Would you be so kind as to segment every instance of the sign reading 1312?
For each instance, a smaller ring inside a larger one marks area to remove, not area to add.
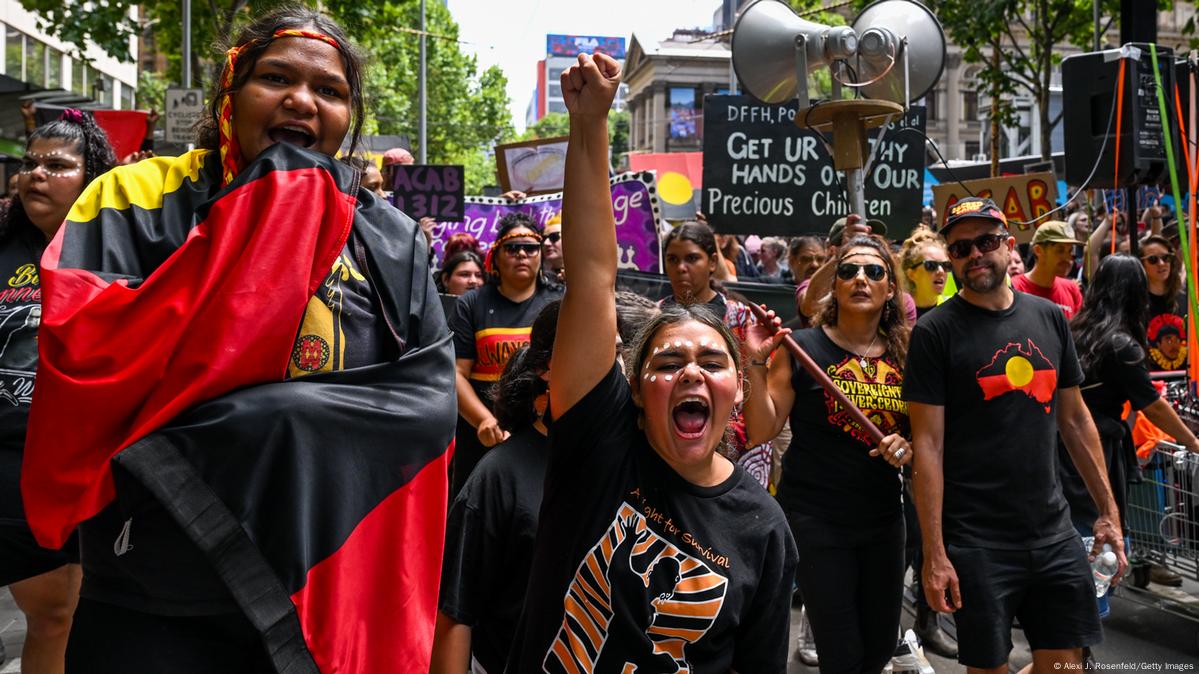
[[[462,220],[464,213],[464,174],[462,165],[407,165],[397,164],[390,167],[395,170],[392,178],[393,202],[396,208],[416,220],[431,216],[441,222]]]

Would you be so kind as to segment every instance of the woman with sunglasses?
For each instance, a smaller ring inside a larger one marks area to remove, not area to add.
[[[946,281],[951,270],[943,239],[927,227],[919,226],[903,244],[900,256],[900,265],[904,272],[906,286],[914,300],[918,318],[937,306],[941,300]]]
[[[1149,311],[1147,319],[1148,360],[1151,371],[1185,370],[1187,366],[1187,299],[1179,269],[1180,265],[1177,253],[1171,242],[1162,236],[1152,235],[1140,240],[1140,259],[1148,279]]]
[[[67,673],[170,672],[181,674],[293,671],[390,671],[398,661],[427,670],[435,612],[440,545],[391,545],[385,541],[439,541],[444,534],[448,461],[454,426],[452,340],[429,272],[426,240],[415,223],[362,186],[360,173],[334,158],[346,140],[355,149],[364,119],[362,58],[340,26],[321,12],[301,5],[282,5],[250,20],[231,38],[192,152],[145,160],[107,172],[81,193],[42,258],[43,309],[38,344],[42,365],[30,412],[23,494],[34,533],[44,545],[63,540],[78,521],[84,580],[67,647]]]
[[[485,284],[460,297],[449,323],[453,332],[456,358],[456,384],[459,416],[452,470],[451,496],[456,495],[485,451],[506,439],[509,434],[501,428],[488,401],[487,392],[499,379],[508,360],[515,351],[529,342],[530,326],[546,304],[561,298],[561,289],[542,274],[542,233],[532,219],[522,212],[506,215],[500,222],[495,241],[484,259]]]
[[[899,299],[899,289],[889,248],[877,238],[858,235],[839,248],[832,291],[814,327],[794,333],[797,342],[886,436],[878,445],[786,352],[771,356],[779,342],[762,325],[750,327],[743,351],[748,364],[748,392],[744,412],[751,443],[775,437],[789,418],[794,439],[784,458],[778,499],[786,513],[801,556],[798,579],[815,639],[821,671],[878,673],[894,653],[899,624],[905,557],[905,532],[899,469],[912,460],[906,405],[901,399],[902,371],[909,331]]]

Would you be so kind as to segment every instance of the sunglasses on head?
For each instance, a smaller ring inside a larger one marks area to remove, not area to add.
[[[522,252],[529,256],[535,255],[539,253],[541,248],[541,243],[530,243],[508,242],[502,245],[504,252],[511,256],[515,256]]]
[[[985,254],[996,250],[1007,239],[1007,235],[995,234],[985,234],[974,238],[960,240],[948,245],[947,250],[949,256],[955,259],[963,259],[969,257],[973,249],[977,248],[980,253]]]
[[[839,279],[846,281],[852,280],[856,278],[860,272],[864,272],[867,279],[871,281],[878,281],[882,280],[886,277],[887,273],[886,269],[883,265],[874,263],[866,264],[859,264],[844,262],[838,264],[836,270],[836,274]]]
[[[557,243],[561,238],[561,234],[558,232],[554,232],[546,235],[545,234],[544,241],[551,243]]]
[[[1170,256],[1164,255],[1148,255],[1141,258],[1142,260],[1154,265],[1161,264],[1168,264],[1170,261]]]
[[[923,267],[926,272],[935,273],[938,269],[949,273],[953,267],[949,261],[924,260],[923,262],[913,266],[913,269],[920,267]]]

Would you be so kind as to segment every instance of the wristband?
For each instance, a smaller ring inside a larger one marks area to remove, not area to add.
[[[752,359],[748,362],[750,367],[765,367],[768,365],[767,361],[757,361]]]

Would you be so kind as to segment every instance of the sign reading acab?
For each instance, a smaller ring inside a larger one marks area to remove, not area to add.
[[[1051,172],[970,180],[962,182],[948,182],[933,186],[934,206],[940,225],[943,225],[949,209],[961,199],[972,195],[992,199],[1003,211],[1009,223],[1009,232],[1021,243],[1030,241],[1035,230],[1033,223],[1039,218],[1055,208],[1057,198],[1055,177]]]

